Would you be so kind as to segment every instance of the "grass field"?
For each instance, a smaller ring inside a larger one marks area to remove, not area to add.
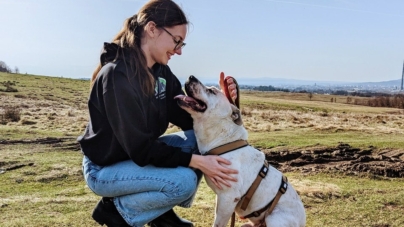
[[[91,212],[99,198],[88,189],[83,180],[81,169],[82,154],[72,146],[76,137],[82,133],[88,118],[86,103],[90,82],[63,78],[0,73],[0,115],[4,116],[6,112],[12,110],[19,113],[20,118],[16,121],[0,118],[0,200],[0,227],[35,226],[98,226],[91,218]],[[366,107],[347,104],[344,96],[330,96],[314,94],[311,100],[306,94],[298,94],[278,92],[256,92],[242,91],[241,98],[243,121],[250,134],[249,139],[250,144],[262,149],[273,151],[300,150],[310,147],[332,147],[341,142],[360,148],[374,147],[374,151],[389,149],[395,150],[404,149],[404,111],[399,109]],[[369,175],[357,176],[341,173],[287,172],[287,176],[299,193],[305,205],[307,214],[307,226],[360,226],[381,227],[404,226],[404,180],[400,178],[389,178]],[[213,224],[215,196],[203,180],[192,209],[175,208],[183,217],[193,221],[197,226],[206,227]],[[63,140],[50,143],[41,143],[39,139],[59,138]],[[5,92],[8,86],[18,91]],[[177,131],[177,127],[172,127],[167,131]],[[238,227],[244,221],[237,220]],[[330,103],[331,98],[338,101]]]

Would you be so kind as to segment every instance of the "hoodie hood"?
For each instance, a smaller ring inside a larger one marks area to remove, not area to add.
[[[103,66],[108,63],[110,62],[114,62],[118,57],[119,50],[122,49],[121,47],[114,43],[110,43],[104,42],[104,45],[101,53],[100,60],[101,65]]]

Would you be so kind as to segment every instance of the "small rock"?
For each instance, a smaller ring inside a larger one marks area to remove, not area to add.
[[[20,178],[15,180],[17,184],[18,183],[22,183],[23,181],[24,180]]]

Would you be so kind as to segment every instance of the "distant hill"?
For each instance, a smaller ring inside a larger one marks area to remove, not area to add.
[[[359,82],[329,81],[302,80],[289,79],[273,78],[236,78],[239,84],[239,85],[252,86],[268,86],[270,85],[279,87],[286,86],[316,86],[314,85],[321,86],[341,86],[345,85],[356,86],[394,86],[401,87],[401,79],[395,80],[376,82]],[[216,80],[203,80],[203,83],[208,84],[216,84],[219,82]],[[180,82],[185,83],[185,80]]]
[[[238,83],[241,84],[245,85],[262,86],[266,86],[270,85],[275,86],[293,86],[312,85],[328,85],[345,84],[345,82],[322,81],[306,80],[287,79],[277,78],[241,78],[239,79],[237,78]]]
[[[376,82],[352,82],[330,81],[326,81],[304,80],[286,79],[278,78],[236,78],[239,85],[245,88],[247,87],[264,86],[285,87],[289,87],[309,86],[307,87],[313,86],[317,86],[338,87],[342,86],[373,87],[395,87],[400,90],[401,84],[401,79],[395,80],[384,81]],[[218,80],[206,79],[201,78],[202,82],[206,85],[211,86],[213,85],[218,86]],[[185,83],[186,79],[180,78],[181,85]],[[78,80],[90,80],[90,78],[78,78]]]
[[[397,80],[384,81],[378,82],[369,82],[357,83],[357,85],[372,86],[396,86],[400,87],[401,85],[401,81],[402,83],[401,79]]]
[[[291,79],[273,78],[243,78],[239,77],[241,78],[236,78],[239,85],[252,86],[266,86],[270,85],[275,86],[296,86],[309,85],[309,86],[317,84],[318,85],[340,85],[348,83],[346,82],[322,81],[300,80]],[[218,84],[218,79],[214,80],[210,79],[205,79],[201,78],[201,81],[205,84]],[[181,83],[185,83],[186,79],[181,80],[180,78]]]

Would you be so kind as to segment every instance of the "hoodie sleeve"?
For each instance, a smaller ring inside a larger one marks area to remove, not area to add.
[[[167,167],[188,166],[190,162],[192,155],[181,151],[180,148],[169,146],[164,143],[160,142],[153,138],[153,133],[148,129],[146,121],[147,107],[142,100],[142,92],[135,88],[133,80],[129,80],[126,74],[121,70],[117,70],[118,66],[115,67],[109,67],[103,79],[103,96],[105,104],[105,110],[109,123],[116,138],[123,149],[134,162],[140,166],[144,166],[148,164],[152,164],[159,167]]]

